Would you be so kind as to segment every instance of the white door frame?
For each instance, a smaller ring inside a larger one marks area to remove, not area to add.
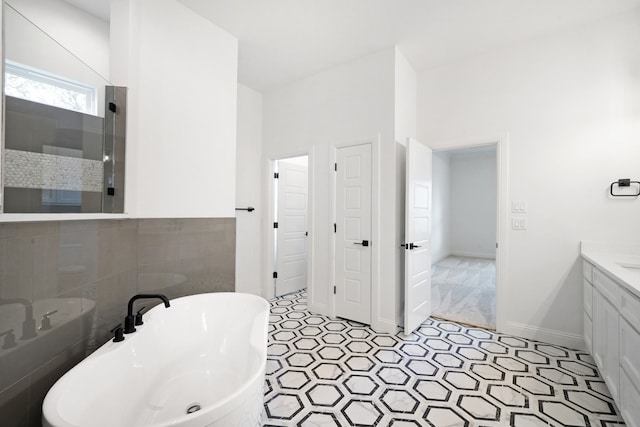
[[[268,156],[265,161],[264,169],[268,178],[268,186],[267,199],[264,204],[266,210],[263,219],[263,232],[262,241],[265,242],[262,261],[261,260],[263,283],[262,287],[265,298],[270,299],[275,298],[275,288],[272,276],[274,267],[274,247],[275,243],[273,229],[273,224],[275,221],[275,212],[276,208],[274,199],[276,191],[276,185],[274,177],[276,161],[294,157],[308,156],[308,182],[307,227],[309,232],[307,240],[307,275],[308,287],[312,286],[313,279],[312,275],[314,259],[313,252],[313,233],[311,232],[313,221],[313,185],[314,181],[313,164],[313,150],[305,151],[299,151],[287,152]]]
[[[405,190],[404,245],[404,283],[400,284],[404,290],[403,325],[403,334],[407,336],[412,334],[432,313],[432,285],[431,281],[432,271],[432,234],[431,230],[433,219],[433,159],[431,148],[412,138],[407,138],[405,153]],[[426,198],[417,191],[421,188],[427,189]],[[426,229],[421,231],[418,221],[426,219],[422,222]],[[420,201],[427,202],[420,206]],[[420,269],[419,265],[427,266]]]
[[[508,328],[507,322],[508,292],[507,288],[508,280],[508,241],[510,210],[508,187],[509,155],[509,137],[508,132],[497,136],[467,140],[449,141],[440,141],[436,144],[430,145],[434,153],[443,151],[492,145],[496,146],[497,207],[496,212],[496,241],[497,245],[496,252],[496,332],[506,332]]]
[[[277,208],[274,210],[277,216],[278,227],[275,231],[277,244],[274,248],[276,252],[274,259],[275,270],[279,273],[275,283],[275,293],[279,296],[296,292],[302,289],[306,289],[308,284],[307,277],[308,252],[307,243],[309,231],[307,218],[308,210],[308,155],[303,157],[287,158],[276,161],[278,168],[278,179],[274,180],[277,187]],[[292,216],[298,217],[303,214],[304,222],[297,225],[294,232],[293,226],[297,223]],[[293,163],[291,159],[305,159],[305,165]],[[300,195],[305,200],[298,202],[289,198],[293,195],[297,199]],[[295,248],[302,243],[302,247],[295,252],[289,252]],[[304,263],[304,272],[299,269],[300,261]],[[295,207],[290,203],[301,203]],[[299,178],[292,178],[295,174]],[[301,178],[298,174],[303,174]]]
[[[372,181],[371,186],[371,204],[372,208],[371,215],[371,309],[371,327],[379,329],[379,303],[380,251],[380,224],[379,220],[380,168],[380,134],[373,137],[341,142],[331,145],[330,154],[330,193],[329,202],[332,220],[331,227],[336,223],[336,174],[334,168],[337,158],[337,149],[358,145],[371,144]],[[330,269],[332,282],[335,278],[336,268],[335,258],[336,254],[336,235],[331,228],[330,232],[332,236],[331,240]],[[335,318],[336,295],[332,292],[336,283],[331,282],[327,288],[329,307],[329,316]]]

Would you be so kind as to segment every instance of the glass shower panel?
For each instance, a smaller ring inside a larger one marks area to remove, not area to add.
[[[103,139],[104,119],[99,117],[12,97],[5,96],[5,106],[4,199],[4,213],[64,213],[101,212],[104,169],[103,158]]]
[[[126,88],[110,86],[109,81],[80,58],[30,20],[18,3],[5,2],[4,12],[5,26],[5,139],[2,170],[3,213],[124,213],[124,162],[126,123]]]

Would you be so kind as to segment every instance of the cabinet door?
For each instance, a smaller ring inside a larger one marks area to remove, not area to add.
[[[617,309],[608,300],[604,299],[604,313],[606,345],[604,356],[604,378],[610,390],[612,397],[616,400],[618,399],[619,383],[619,368],[620,364],[619,351],[619,315]]]
[[[627,373],[630,379],[635,385],[636,388],[640,388],[640,333],[631,326],[624,317],[620,317],[620,365]]]
[[[593,330],[593,326],[592,319],[588,316],[586,312],[583,312],[583,334],[586,348],[589,353],[593,354],[593,346],[592,342]]]
[[[593,309],[593,285],[583,278],[583,305],[584,311],[589,315],[587,316],[592,317]]]
[[[637,404],[640,402],[640,391],[629,377],[624,369],[620,369],[621,378],[620,391],[620,400],[618,401],[620,408],[621,414],[625,422],[628,427],[640,427],[640,405]]]
[[[596,363],[602,374],[604,367],[604,355],[606,351],[606,342],[604,305],[605,301],[603,297],[598,290],[593,289],[592,334],[592,344],[593,350],[592,354]]]
[[[619,349],[618,310],[594,287],[593,297],[593,344],[594,358],[608,387],[612,397],[617,401],[619,386]]]
[[[592,344],[593,340],[593,332],[592,328],[593,320],[593,285],[586,280],[586,277],[583,281],[583,334],[586,350],[593,355],[593,348]]]

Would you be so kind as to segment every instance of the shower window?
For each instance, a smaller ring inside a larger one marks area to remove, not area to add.
[[[5,66],[5,94],[13,97],[87,114],[97,115],[97,88],[77,82],[31,67],[7,60]]]

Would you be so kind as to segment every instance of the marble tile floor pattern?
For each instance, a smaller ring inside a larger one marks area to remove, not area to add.
[[[411,336],[377,333],[363,324],[312,314],[306,308],[306,293],[302,291],[271,300],[267,368],[264,393],[263,426],[394,426],[464,426],[594,426],[603,427],[624,425],[593,360],[587,353],[461,325],[452,322],[429,319]]]
[[[432,288],[433,316],[466,324],[495,329],[496,273],[495,260],[450,256],[432,265]]]

